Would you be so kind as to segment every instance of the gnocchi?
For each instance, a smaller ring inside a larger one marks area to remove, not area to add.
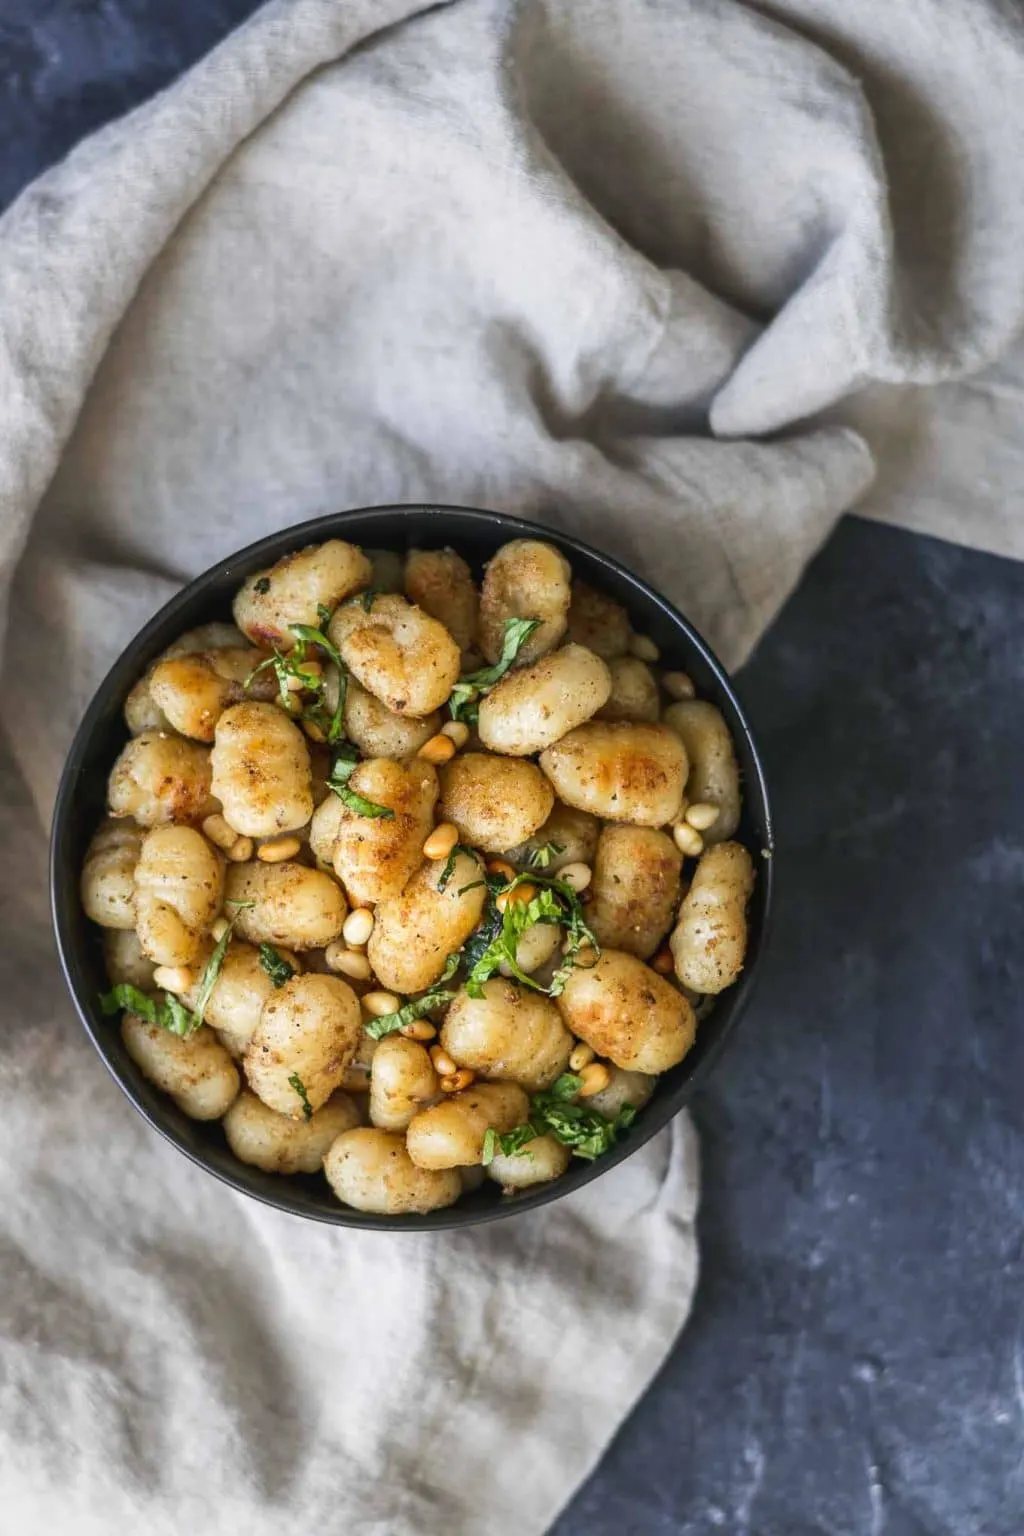
[[[221,1122],[228,1152],[266,1177],[320,1179],[351,1210],[396,1218],[527,1193],[610,1149],[690,1049],[715,996],[738,979],[744,962],[754,861],[733,835],[741,819],[741,780],[726,720],[632,623],[624,606],[580,580],[554,543],[523,537],[498,548],[481,572],[455,549],[363,550],[338,538],[307,546],[248,576],[234,597],[233,622],[208,623],[183,635],[149,665],[124,702],[130,738],[109,772],[106,815],[87,846],[80,875],[81,907],[99,932],[111,991],[100,999],[104,1014],[120,1013],[123,1047],[140,1074],[193,1119]]]

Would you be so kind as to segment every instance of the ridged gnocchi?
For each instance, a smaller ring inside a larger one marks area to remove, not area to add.
[[[688,762],[683,744],[675,733],[661,724],[591,722],[572,731],[540,755],[540,766],[562,801],[604,819],[660,828],[673,821],[681,809]]]
[[[468,751],[457,755],[440,769],[440,811],[443,819],[457,827],[461,841],[487,852],[502,852],[525,841],[546,821],[554,802],[554,793],[549,782],[535,764],[520,759]]]
[[[487,564],[481,595],[480,618],[480,643],[486,661],[496,663],[501,655],[507,621],[513,618],[539,620],[538,625],[517,654],[516,665],[530,665],[555,647],[565,634],[571,595],[571,569],[567,560],[554,546],[537,540],[519,539],[502,546]]]
[[[390,817],[364,815],[333,796],[315,812],[312,845],[319,859],[331,862],[352,903],[360,907],[398,898],[422,860],[422,846],[432,826],[439,790],[437,774],[430,764],[416,757],[405,763],[382,757],[362,762],[349,777],[348,786],[359,795],[392,812]]]
[[[359,1110],[345,1093],[337,1092],[308,1119],[295,1119],[272,1110],[250,1090],[242,1090],[224,1117],[224,1130],[229,1147],[239,1160],[269,1173],[286,1175],[319,1173],[329,1149],[339,1136],[360,1124]]]
[[[396,714],[423,718],[439,708],[447,699],[460,673],[460,650],[444,625],[401,597],[387,594],[376,598],[367,610],[360,602],[339,607],[329,626],[330,639],[360,684]]]
[[[625,824],[610,824],[602,830],[597,846],[587,914],[589,925],[602,946],[624,950],[643,959],[650,958],[672,925],[679,904],[682,857],[670,836],[659,830]]]
[[[708,701],[694,699],[669,705],[664,711],[663,722],[678,734],[686,749],[689,766],[686,788],[687,799],[692,803],[709,804],[718,807],[718,817],[710,827],[702,831],[705,845],[724,842],[731,838],[739,825],[741,810],[741,793],[739,769],[730,732],[720,711]]]
[[[87,850],[80,883],[81,901],[87,916],[94,922],[107,929],[126,930],[135,928],[135,872],[141,851],[143,833],[135,824],[107,818],[94,833]]]
[[[322,544],[310,546],[285,557],[270,568],[253,573],[244,583],[235,598],[233,612],[237,627],[257,646],[274,645],[284,651],[292,650],[296,638],[291,628],[294,623],[319,628],[322,609],[331,612],[351,595],[370,585],[372,574],[371,562],[361,550],[341,540],[329,540]]]
[[[338,937],[348,911],[348,904],[337,882],[324,872],[292,861],[268,864],[256,861],[229,865],[225,885],[225,903],[234,919],[236,935],[254,944],[269,943],[300,951],[325,947]]]
[[[359,1127],[339,1136],[329,1149],[324,1161],[324,1169],[328,1182],[339,1200],[357,1210],[370,1214],[397,1216],[408,1214],[424,1214],[453,1204],[462,1195],[462,1183],[458,1169],[428,1170],[417,1166],[410,1158],[404,1135],[372,1127]]]
[[[444,625],[460,649],[464,666],[470,666],[474,658],[479,620],[479,594],[469,566],[454,550],[411,550],[407,558],[404,570],[404,586],[406,598]]]
[[[573,970],[557,1003],[565,1023],[574,1034],[617,1067],[650,1075],[659,1074],[680,1063],[695,1041],[696,1025],[692,1005],[667,981],[630,953],[605,949],[592,965]]]
[[[581,646],[569,644],[526,668],[510,672],[480,703],[478,727],[481,741],[489,751],[516,756],[527,756],[541,751],[596,714],[608,700],[612,690],[612,678],[603,660]],[[655,688],[655,719],[657,715],[657,692]]]
[[[462,988],[448,1009],[441,1032],[441,1045],[458,1065],[471,1069],[483,1078],[517,1082],[532,1092],[548,1087],[566,1068],[575,1042],[551,999],[508,980],[495,978],[484,984],[481,997],[475,999]]]
[[[265,838],[306,826],[313,814],[311,767],[306,741],[300,729],[284,712],[270,703],[244,702],[224,710],[217,722],[211,758],[212,792],[221,803],[224,818],[238,834]]]
[[[479,863],[465,852],[456,854],[443,884],[447,866],[438,861],[422,863],[399,897],[379,904],[366,952],[374,974],[385,987],[404,995],[422,991],[440,978],[449,955],[461,948],[481,919],[486,901]]]
[[[268,998],[244,1056],[244,1073],[251,1089],[272,1111],[294,1118],[310,1115],[324,1105],[343,1080],[346,1068],[355,1055],[361,1030],[361,1017],[358,999],[348,983],[337,977],[309,973],[294,976]]]
[[[152,827],[164,823],[197,821],[216,808],[212,799],[210,754],[206,747],[161,730],[146,730],[132,739],[121,752],[111,772],[107,794],[108,806],[113,817],[130,817],[141,827]]]
[[[224,866],[218,854],[197,830],[182,826],[153,827],[144,837],[135,874],[135,926],[143,953],[160,966],[188,966],[198,956],[203,946],[205,933],[220,910],[224,892]]]
[[[127,1052],[146,1078],[169,1096],[188,1117],[202,1121],[220,1119],[228,1110],[240,1091],[240,1078],[237,1068],[212,1031],[204,1025],[184,1039],[129,1012],[122,1019],[121,1034]]]
[[[529,1100],[523,1088],[512,1082],[481,1083],[447,1097],[441,1103],[421,1111],[411,1121],[405,1134],[410,1158],[417,1167],[434,1170],[476,1165],[482,1162],[486,1131],[506,1132],[525,1121],[529,1112]]]
[[[754,887],[753,862],[745,846],[735,842],[724,842],[706,850],[700,858],[687,893],[679,909],[678,922],[670,941],[677,976],[681,984],[700,994],[717,994],[733,984],[741,971],[747,944],[747,905]]]

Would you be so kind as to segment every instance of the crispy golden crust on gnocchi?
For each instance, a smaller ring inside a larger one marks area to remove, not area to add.
[[[143,833],[134,823],[105,818],[94,834],[88,847],[80,881],[81,901],[87,916],[103,928],[128,931],[135,927],[135,872],[141,849]]]
[[[441,1045],[458,1065],[469,1068],[486,1079],[511,1080],[532,1092],[548,1087],[566,1068],[574,1042],[554,1003],[542,994],[525,989],[508,980],[493,978],[484,984],[482,998],[471,997],[463,987],[456,996],[447,1013],[441,1032]]]
[[[224,865],[217,853],[197,830],[182,826],[165,826],[152,828],[144,837],[135,874],[135,909],[137,934],[144,953],[158,965],[187,967],[201,954],[205,933],[220,909],[224,890]]]
[[[215,743],[211,753],[212,792],[221,803],[225,820],[238,834],[266,838],[303,827],[312,817],[313,807],[310,759],[303,733],[283,711],[270,703],[244,702],[224,710],[216,724]]]
[[[524,868],[533,867],[541,849],[544,874],[553,875],[566,866],[575,863],[591,864],[595,855],[601,827],[597,818],[589,813],[569,806],[556,799],[553,809],[544,824],[526,841],[513,849],[505,851],[504,857],[515,866]]]
[[[360,1124],[359,1110],[347,1095],[337,1091],[309,1120],[288,1118],[271,1109],[249,1090],[243,1090],[225,1115],[223,1123],[228,1145],[239,1160],[270,1173],[285,1175],[318,1173],[329,1148],[338,1137]]]
[[[568,562],[557,548],[540,541],[519,539],[502,546],[487,565],[482,589],[479,626],[481,647],[488,662],[494,664],[501,655],[506,621],[511,618],[537,619],[541,623],[518,652],[515,665],[520,667],[532,664],[558,644],[565,632],[570,599],[571,570]]]
[[[619,824],[606,826],[601,833],[594,862],[587,921],[602,946],[623,950],[644,959],[650,957],[671,927],[679,904],[682,857],[670,836],[652,828]]]
[[[338,977],[313,974],[294,975],[264,1003],[259,1022],[244,1056],[244,1071],[250,1087],[265,1104],[283,1116],[302,1117],[307,1103],[315,1111],[324,1105],[340,1084],[355,1053],[362,1030],[359,1000],[349,985]]]
[[[441,716],[436,710],[421,718],[396,714],[353,679],[349,679],[344,708],[345,735],[368,757],[404,758],[413,754],[441,728]]]
[[[204,1025],[184,1038],[144,1021],[132,1013],[126,1013],[122,1018],[121,1033],[128,1054],[148,1080],[171,1097],[180,1109],[191,1118],[204,1121],[217,1119],[224,1115],[238,1094],[240,1086],[239,1074],[229,1055],[211,1030]]]
[[[460,840],[486,852],[501,852],[525,841],[545,822],[553,807],[554,793],[549,782],[534,764],[522,760],[474,752],[463,752],[441,767],[439,775],[441,787],[439,814],[458,828]]]
[[[208,656],[201,653],[162,661],[154,669],[150,682],[150,696],[172,729],[184,736],[208,743],[213,741],[217,720],[230,703],[236,702],[243,696],[240,684],[219,675]]]
[[[234,1058],[243,1057],[260,1018],[263,1006],[275,991],[271,977],[260,964],[258,950],[249,944],[232,940],[225,952],[220,970],[204,1010],[204,1022],[216,1030],[218,1037]],[[198,1002],[199,976],[183,998],[189,1007],[195,1008]],[[289,962],[293,957],[286,953],[281,956]]]
[[[504,1133],[527,1120],[529,1112],[529,1099],[521,1087],[509,1082],[480,1083],[449,1096],[440,1103],[417,1114],[408,1125],[406,1140],[409,1156],[416,1166],[426,1169],[442,1169],[478,1165],[482,1162],[484,1138],[488,1129]]]
[[[289,627],[294,623],[318,628],[321,624],[321,609],[333,610],[349,596],[370,584],[372,573],[371,562],[361,550],[341,540],[329,540],[288,555],[266,570],[253,573],[238,591],[232,610],[238,627],[255,644],[264,646],[273,644],[285,652],[293,648],[296,638]]]
[[[290,861],[274,864],[251,862],[229,865],[226,876],[225,902],[229,915],[235,919],[235,930],[238,937],[257,945],[266,942],[300,951],[324,947],[338,937],[348,910],[347,902],[335,880],[327,874]]]
[[[590,649],[607,662],[623,657],[628,653],[631,639],[631,626],[627,612],[620,604],[596,591],[577,577],[572,583],[572,596],[567,618],[568,635],[571,640]]]
[[[660,714],[660,693],[654,674],[646,663],[634,657],[628,656],[615,659],[608,663],[611,679],[610,697],[597,713],[597,719],[611,721],[639,721],[658,722]]]
[[[417,1167],[408,1155],[404,1135],[370,1127],[351,1130],[336,1139],[324,1159],[324,1171],[334,1193],[343,1203],[366,1213],[385,1215],[422,1214],[453,1204],[462,1192],[462,1181],[456,1168],[433,1171]]]
[[[687,768],[686,752],[678,736],[666,726],[643,723],[616,723],[590,722],[572,731],[541,754],[540,765],[563,802],[606,819],[659,828],[674,820],[680,811]]]
[[[633,955],[606,949],[592,966],[574,968],[557,1003],[567,1027],[601,1056],[626,1070],[655,1074],[666,1071],[684,1058],[694,1042],[696,1026],[692,1006],[672,985]]]
[[[698,862],[689,890],[680,907],[678,921],[670,941],[677,977],[684,986],[703,994],[716,994],[733,984],[742,969],[747,943],[746,908],[756,880],[749,851],[737,842],[725,842],[707,849]]]
[[[392,818],[364,816],[338,801],[340,813],[334,822],[332,857],[334,868],[354,905],[372,905],[398,897],[422,861],[422,846],[434,823],[434,809],[439,791],[437,775],[430,763],[414,758],[405,763],[385,758],[362,761],[349,777],[349,787],[359,795],[393,811]],[[322,807],[316,814],[326,822],[330,807]],[[321,847],[314,844],[314,852],[321,858]]]
[[[235,625],[218,622],[213,622],[185,633],[162,653],[130,692],[125,702],[124,713],[127,726],[133,736],[145,730],[168,730],[169,723],[153,699],[150,690],[150,681],[156,667],[165,660],[195,653],[243,645],[243,637]]]
[[[479,615],[479,595],[469,566],[453,549],[431,551],[411,550],[405,563],[404,578],[405,595],[409,600],[446,627],[460,649],[464,666],[470,664],[475,649]]]
[[[504,1155],[498,1152],[486,1169],[487,1176],[508,1192],[530,1188],[553,1180],[564,1174],[572,1158],[569,1148],[550,1135],[541,1135],[527,1143],[521,1154]]]
[[[439,1080],[428,1052],[424,1046],[399,1034],[386,1037],[380,1041],[372,1059],[370,1077],[369,1115],[372,1124],[387,1131],[404,1131],[417,1113],[440,1094]]]
[[[481,882],[482,871],[478,862],[467,853],[456,854],[444,890],[438,889],[445,872],[445,861],[427,861],[417,870],[399,897],[381,903],[376,910],[374,927],[366,948],[372,969],[383,986],[404,995],[424,990],[440,977],[449,954],[460,948],[481,919],[486,894]]]
[[[136,736],[122,750],[110,774],[107,799],[111,814],[116,817],[132,817],[140,826],[149,827],[172,822],[184,823],[199,820],[215,808],[211,800],[211,772],[209,750],[202,745],[162,731],[148,730]]]
[[[460,672],[460,651],[446,627],[400,596],[386,594],[374,599],[368,612],[360,602],[343,606],[334,614],[329,627],[329,637],[360,684],[396,714],[421,718],[435,711],[446,701]]]
[[[732,738],[723,716],[716,706],[706,701],[694,699],[669,705],[664,711],[663,722],[679,735],[686,749],[689,762],[686,796],[691,803],[707,803],[719,807],[718,820],[701,834],[706,845],[724,842],[731,838],[739,823],[742,803],[739,770]]]
[[[490,751],[517,756],[528,756],[553,744],[569,731],[593,717],[610,696],[613,681],[603,660],[581,646],[569,644],[525,668],[509,672],[480,703],[478,728],[481,741]]]

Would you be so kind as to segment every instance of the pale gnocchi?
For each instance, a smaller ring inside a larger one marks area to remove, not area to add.
[[[191,1118],[222,1122],[227,1146],[238,1161],[275,1177],[324,1178],[340,1202],[373,1216],[425,1215],[461,1199],[525,1195],[610,1149],[693,1045],[703,1010],[693,1004],[732,985],[744,965],[754,860],[733,837],[742,817],[742,786],[730,730],[716,705],[683,692],[622,605],[578,579],[555,544],[524,537],[500,547],[479,571],[455,549],[363,550],[336,538],[297,551],[245,578],[226,621],[190,630],[151,664],[124,703],[130,737],[109,773],[106,816],[88,845],[81,873],[81,906],[99,930],[111,992],[102,999],[140,1073]]]

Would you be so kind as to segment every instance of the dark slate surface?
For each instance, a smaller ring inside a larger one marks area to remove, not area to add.
[[[1024,1224],[1022,876],[1024,872],[1024,568],[849,518],[817,562],[740,682],[765,751],[778,809],[780,899],[776,935],[762,990],[733,1051],[696,1109],[704,1141],[703,1271],[693,1322],[598,1471],[557,1524],[555,1536],[1015,1536],[1024,1532]],[[251,0],[0,0],[0,205],[83,134],[161,87],[255,7]]]

